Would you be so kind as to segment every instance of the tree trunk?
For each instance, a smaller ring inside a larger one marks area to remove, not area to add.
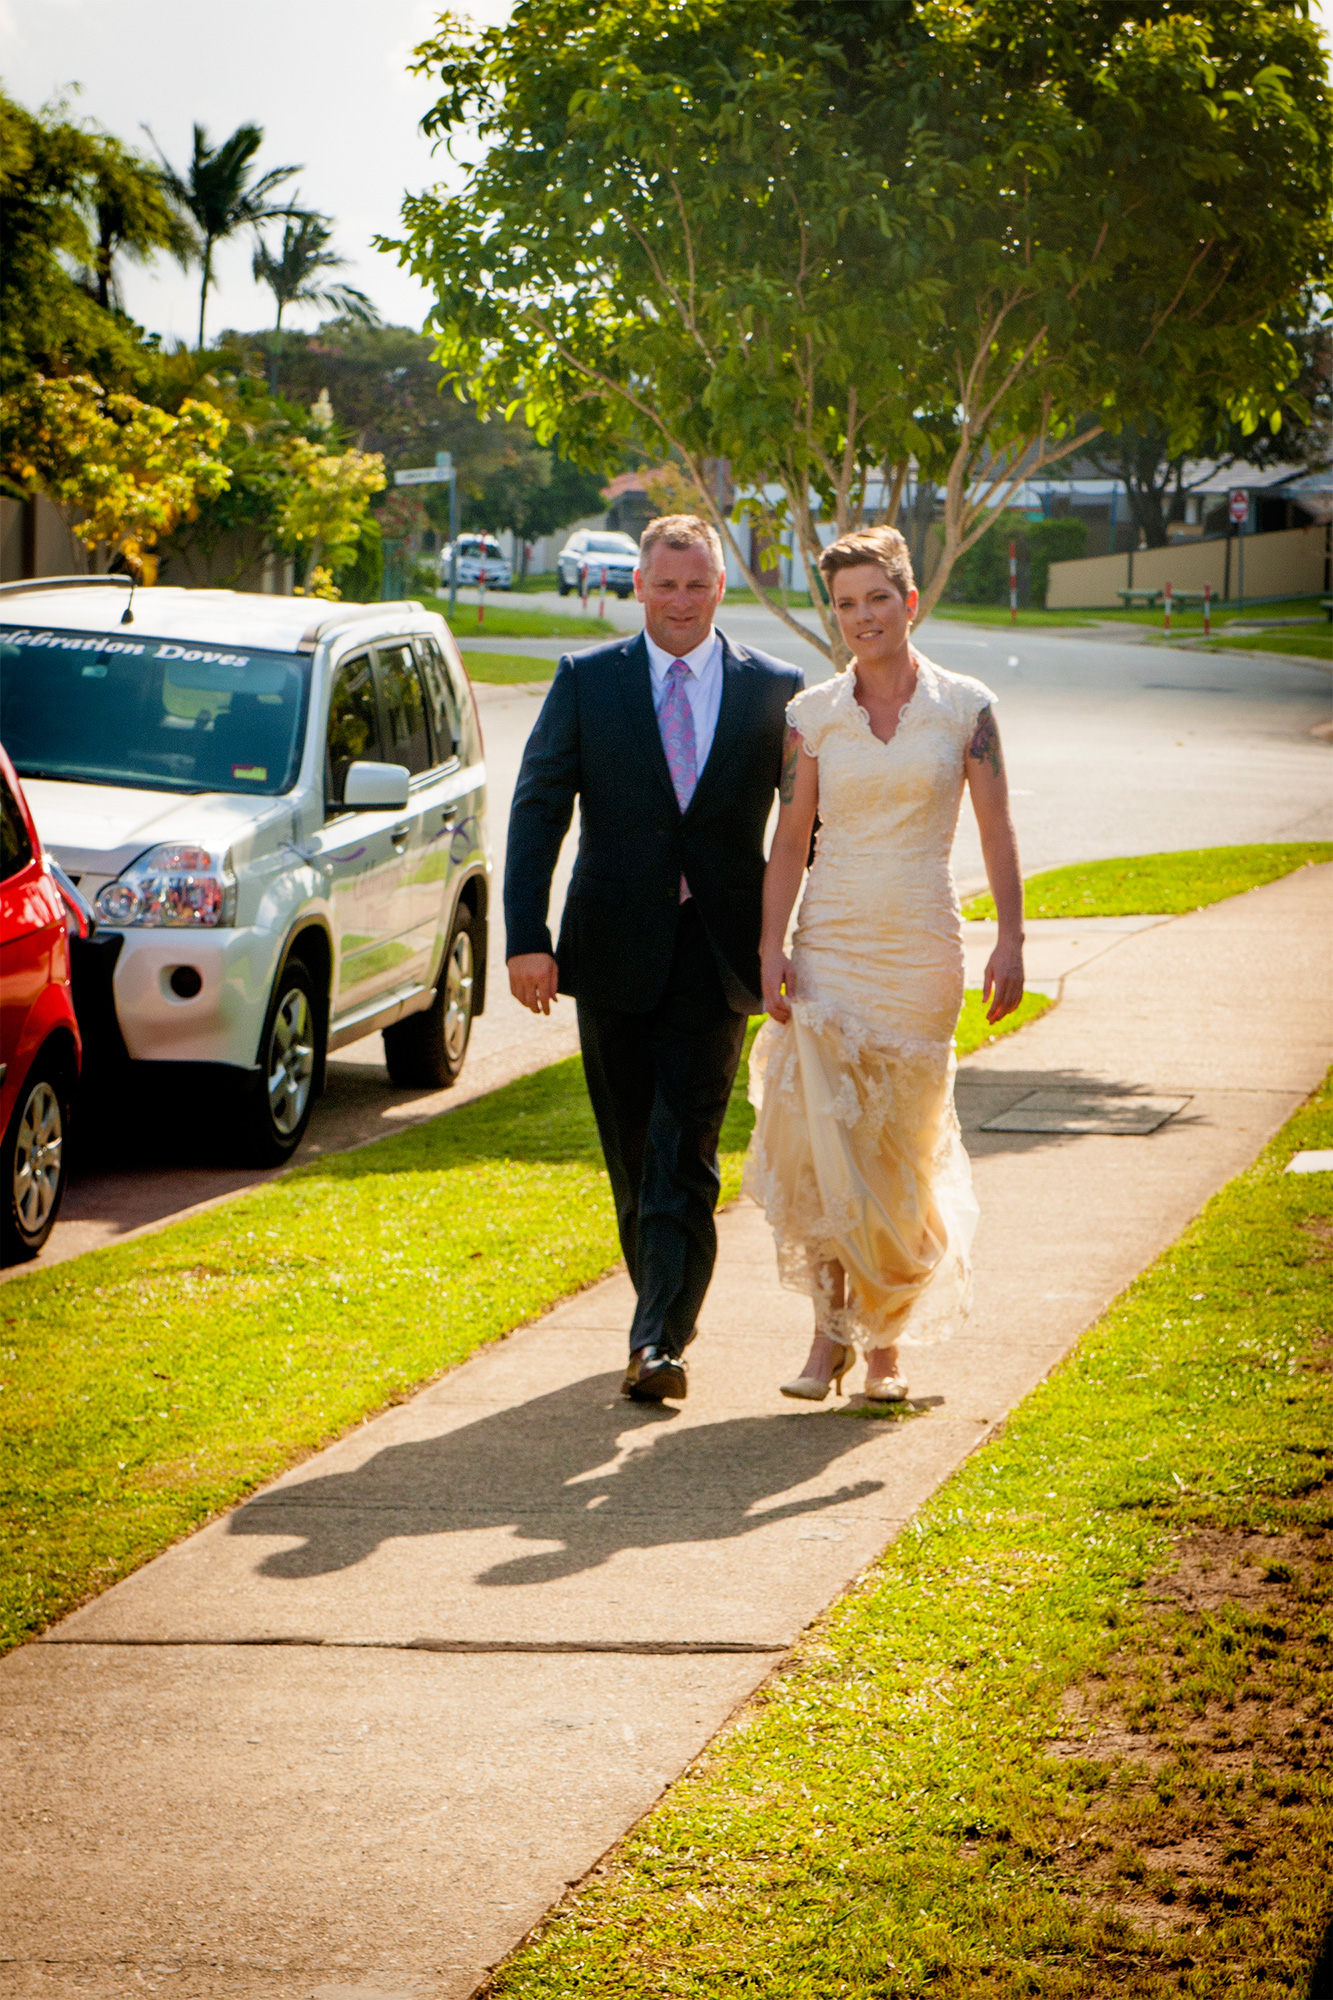
[[[197,347],[198,351],[202,351],[204,340],[207,292],[211,281],[211,262],[214,238],[206,237],[203,257]]]

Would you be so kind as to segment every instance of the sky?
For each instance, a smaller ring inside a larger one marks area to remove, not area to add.
[[[260,166],[298,164],[302,203],[336,218],[335,248],[349,259],[348,269],[335,275],[367,292],[387,321],[420,327],[429,302],[421,287],[389,257],[371,248],[373,233],[395,234],[402,197],[450,176],[450,163],[418,132],[418,121],[433,100],[430,83],[407,75],[412,48],[430,32],[439,9],[427,0],[229,0],[221,7],[196,0],[0,0],[4,86],[30,109],[80,86],[72,108],[129,142],[148,147],[141,125],[149,124],[168,159],[180,169],[189,162],[194,122],[205,124],[215,143],[249,120],[265,128]],[[150,331],[194,343],[200,279],[164,258],[148,269],[121,261],[126,308]],[[248,233],[219,248],[217,285],[210,293],[207,328],[253,330],[273,323],[273,296],[251,278],[253,239]],[[464,0],[473,18],[490,22],[508,14],[508,0]],[[312,327],[325,315],[317,308],[287,313],[283,324]]]
[[[302,170],[292,184],[307,205],[336,218],[336,246],[350,261],[341,277],[368,293],[386,321],[420,327],[429,302],[422,288],[390,258],[370,247],[374,232],[395,233],[403,194],[453,177],[450,162],[433,151],[416,127],[432,98],[430,83],[406,72],[412,49],[431,30],[438,10],[429,0],[229,0],[225,7],[194,0],[0,0],[0,37],[6,87],[31,109],[80,85],[74,107],[124,140],[147,145],[140,126],[149,124],[172,164],[186,165],[196,120],[218,141],[248,120],[265,128],[261,165],[297,164]],[[194,343],[198,308],[198,278],[164,259],[147,269],[123,262],[122,280],[127,308],[149,331]],[[208,328],[253,330],[272,323],[272,296],[251,278],[252,239],[247,235],[219,248]],[[511,0],[454,0],[477,20],[505,19]],[[289,313],[286,324],[311,327],[323,316],[317,307]],[[1333,33],[1333,0],[1316,0],[1311,12]]]

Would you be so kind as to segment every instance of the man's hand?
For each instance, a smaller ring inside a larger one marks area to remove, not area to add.
[[[1024,990],[1023,944],[1000,940],[990,958],[984,973],[983,998],[988,1002],[987,1019],[993,1025],[1016,1010],[1022,1001]]]
[[[548,1015],[557,998],[558,968],[554,957],[546,953],[517,954],[507,960],[511,994],[532,1012]]]

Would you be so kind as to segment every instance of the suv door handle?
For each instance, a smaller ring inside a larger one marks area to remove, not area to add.
[[[405,822],[392,827],[390,835],[391,841],[397,851],[401,853],[409,841],[411,830],[411,822]]]

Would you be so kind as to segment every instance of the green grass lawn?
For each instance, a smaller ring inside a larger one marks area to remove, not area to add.
[[[1212,651],[1271,652],[1308,658],[1333,665],[1333,629],[1326,624],[1321,627],[1271,628],[1265,632],[1240,637],[1211,639],[1204,650]]]
[[[514,654],[502,654],[470,650],[464,645],[459,645],[464,666],[471,680],[493,684],[548,682],[554,678],[557,663],[552,659]]]
[[[410,1131],[345,1154],[327,1156],[211,1211],[136,1241],[0,1285],[0,1648],[22,1640],[304,1455],[611,1269],[619,1256],[614,1217],[578,1058],[559,1063]],[[723,1201],[735,1198],[752,1119],[742,1066],[722,1136]],[[958,1034],[961,1053],[994,1038],[972,994]],[[1036,997],[997,1032],[1021,1025],[1048,1004]]]
[[[607,621],[594,617],[574,616],[517,607],[502,596],[487,595],[484,608],[484,621],[478,623],[476,606],[459,603],[450,622],[447,597],[427,596],[421,600],[426,609],[444,617],[461,645],[481,634],[502,637],[565,637],[587,641],[616,635],[616,628]]]
[[[1109,623],[1145,626],[1161,631],[1164,611],[1160,606],[1155,609],[1110,607],[1018,611],[1019,626],[1083,626]],[[1258,623],[1266,619],[1323,615],[1319,598],[1295,598],[1243,607],[1231,601],[1213,606],[1210,618],[1214,632],[1233,622]],[[1007,605],[980,606],[941,604],[931,613],[931,617],[987,626],[1008,626],[1011,618]],[[1203,617],[1201,608],[1187,610],[1175,607],[1172,616],[1172,637],[1202,635]]]
[[[1025,881],[1025,910],[1029,919],[1164,914],[1178,914],[1236,895],[1305,866],[1333,860],[1333,843],[1312,842],[1231,847],[1138,856],[1077,864],[1036,874]],[[993,919],[996,911],[988,893],[967,900],[963,914],[969,919]]]
[[[1294,1150],[1333,1146],[1333,1096],[1326,1090],[1113,1307],[985,1448],[974,1454],[686,1776],[483,1989],[492,2000],[713,2000],[728,1992],[764,2000],[1087,2000],[1327,1994],[1311,1974],[1333,1915],[1333,1176],[1284,1176]],[[813,1422],[867,1421],[863,1413],[831,1412]],[[930,1423],[907,1409],[892,1422]]]

